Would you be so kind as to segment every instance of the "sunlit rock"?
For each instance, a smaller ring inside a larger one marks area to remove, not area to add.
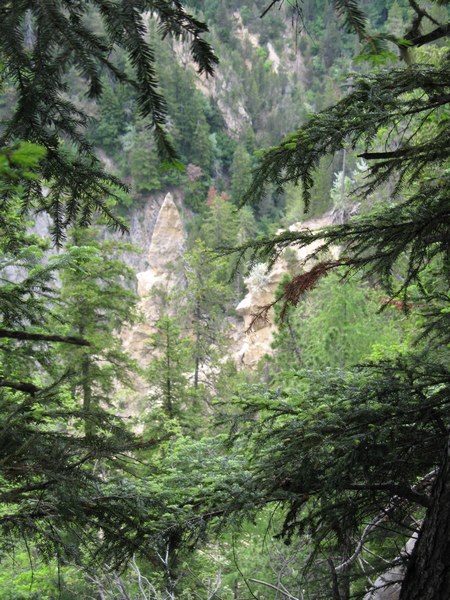
[[[233,347],[233,357],[238,366],[246,368],[254,368],[264,355],[271,354],[272,350],[271,346],[276,328],[274,321],[274,308],[263,311],[264,307],[269,307],[275,299],[277,289],[284,275],[288,274],[293,262],[300,268],[308,269],[312,267],[316,259],[307,258],[320,246],[320,240],[304,248],[299,249],[294,247],[290,249],[291,255],[289,259],[284,252],[269,270],[262,264],[256,264],[245,281],[248,292],[236,308],[237,314],[243,319],[239,322],[233,321],[233,332],[231,336]],[[318,219],[297,223],[289,227],[289,231],[300,231],[305,229],[316,230],[331,225],[331,215]],[[335,259],[338,255],[337,247],[332,253]]]
[[[156,219],[146,257],[148,268],[144,271],[137,273],[139,302],[138,307],[144,321],[121,333],[125,346],[135,357],[143,359],[148,353],[147,346],[150,335],[154,332],[153,325],[159,317],[161,300],[156,297],[156,290],[170,291],[177,283],[176,265],[184,253],[186,236],[180,214],[171,193],[168,193],[165,197]]]

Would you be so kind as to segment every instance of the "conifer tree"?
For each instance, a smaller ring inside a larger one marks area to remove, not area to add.
[[[2,4],[0,24],[0,54],[5,77],[15,88],[17,99],[0,137],[1,146],[19,140],[24,140],[40,144],[48,150],[41,166],[42,178],[49,186],[50,192],[44,196],[40,185],[28,183],[23,199],[26,208],[36,207],[47,210],[53,219],[52,233],[55,241],[60,242],[68,223],[89,224],[93,211],[99,211],[118,227],[122,224],[112,214],[106,203],[112,187],[121,185],[120,181],[105,172],[83,133],[88,121],[87,114],[80,109],[71,98],[66,76],[72,66],[85,82],[87,98],[96,100],[101,97],[103,90],[102,74],[106,71],[111,77],[135,90],[140,116],[149,119],[159,154],[172,161],[176,156],[165,127],[166,103],[159,90],[155,67],[154,48],[147,38],[147,18],[156,19],[161,37],[172,35],[190,42],[190,50],[200,72],[211,74],[217,59],[203,37],[206,26],[188,14],[179,0],[135,1],[106,2],[101,0],[88,3],[63,0],[40,3],[27,0]],[[114,62],[113,47],[121,48],[128,58],[132,71],[130,76]],[[91,26],[99,22],[99,31]]]
[[[45,555],[81,563],[88,554],[92,565],[110,563],[112,568],[122,565],[157,533],[148,494],[134,479],[124,480],[122,468],[131,462],[130,451],[144,444],[126,429],[123,420],[102,409],[110,399],[126,360],[114,336],[123,319],[129,317],[131,292],[122,285],[127,275],[114,259],[82,247],[71,247],[60,257],[44,260],[42,250],[46,243],[26,233],[27,217],[35,208],[51,216],[53,241],[60,245],[69,225],[89,226],[96,210],[116,226],[124,225],[110,210],[109,199],[121,182],[104,171],[84,133],[89,120],[72,95],[73,71],[84,84],[89,101],[101,99],[105,74],[134,91],[141,117],[148,120],[161,156],[173,161],[175,156],[165,125],[167,109],[156,78],[154,49],[147,37],[147,19],[157,19],[160,36],[172,35],[188,42],[199,71],[210,74],[217,60],[203,37],[206,26],[189,15],[178,0],[106,2],[37,2],[25,1],[3,3],[0,9],[0,58],[3,80],[16,95],[2,124],[0,158],[0,188],[3,206],[0,215],[0,266],[3,276],[0,289],[0,381],[2,478],[0,526],[5,549],[14,537],[37,542]],[[129,60],[130,72],[123,71],[116,61],[115,49],[122,49]],[[70,353],[55,344],[81,349]],[[19,270],[19,276],[10,275],[11,266]],[[55,277],[61,278],[62,288],[54,283]]]
[[[353,89],[343,100],[308,119],[304,125],[264,154],[246,197],[247,201],[259,201],[271,186],[281,187],[292,182],[302,184],[305,203],[308,209],[315,174],[322,158],[340,151],[349,143],[369,165],[362,195],[368,197],[387,182],[391,182],[394,197],[383,206],[341,225],[319,231],[288,232],[260,243],[249,243],[257,255],[275,255],[291,244],[302,247],[318,241],[323,252],[335,244],[342,246],[341,259],[323,260],[309,271],[296,277],[285,288],[284,297],[287,303],[294,303],[326,273],[337,268],[368,273],[385,285],[391,303],[422,314],[423,333],[434,342],[433,359],[417,345],[415,355],[375,366],[372,378],[367,372],[362,388],[346,386],[345,399],[359,402],[373,393],[391,415],[380,427],[380,435],[392,440],[381,444],[389,453],[375,468],[367,465],[377,456],[363,432],[365,427],[380,422],[372,411],[360,416],[365,424],[352,428],[352,417],[319,404],[317,410],[342,420],[344,431],[363,436],[360,440],[345,440],[342,456],[337,450],[337,436],[328,448],[337,454],[320,464],[336,468],[335,476],[327,475],[327,491],[320,492],[322,517],[336,519],[336,513],[326,511],[338,496],[346,477],[356,485],[358,479],[369,478],[359,488],[386,492],[380,506],[388,506],[399,497],[409,505],[409,515],[419,506],[427,507],[413,553],[409,560],[400,596],[401,600],[443,600],[448,597],[450,564],[448,533],[450,526],[448,448],[448,419],[438,407],[449,394],[446,344],[450,338],[448,315],[448,241],[450,234],[448,156],[449,55],[444,47],[432,65],[422,60],[420,47],[448,37],[450,30],[449,22],[436,20],[423,2],[409,2],[410,22],[404,36],[371,32],[361,2],[337,2],[333,3],[347,26],[357,34],[363,46],[363,55],[376,61],[393,58],[387,43],[394,43],[405,60],[405,66],[396,65],[357,79]],[[304,483],[308,462],[320,448],[305,450],[306,440],[318,440],[332,429],[296,433],[282,423],[277,431],[294,452],[289,457],[282,445],[265,453],[280,457],[281,474],[279,492],[282,496],[289,480],[295,495],[287,502],[289,509],[286,526],[295,530],[304,500],[315,486],[313,481]],[[367,496],[347,494],[347,517],[352,518],[365,512]],[[445,288],[444,294],[422,284],[430,265],[435,275]],[[336,385],[324,385],[317,398],[328,394],[337,398],[340,393]],[[392,130],[402,131],[394,146],[382,134]],[[411,472],[405,472],[401,454],[407,446]],[[440,464],[431,490],[426,487],[427,476]],[[432,412],[441,424],[439,435],[432,425]],[[282,464],[294,467],[290,475],[283,471]],[[267,480],[269,496],[274,494],[274,486]],[[307,452],[300,461],[295,449]],[[355,477],[354,466],[365,470]],[[423,489],[428,490],[424,497],[415,495]],[[314,417],[321,430],[321,415]],[[274,466],[272,462],[268,472],[273,478]],[[345,444],[349,444],[350,455],[346,455]],[[410,406],[397,411],[403,402]],[[403,437],[407,430],[408,443]]]
[[[251,182],[251,174],[252,168],[250,156],[244,146],[238,145],[233,155],[233,159],[230,170],[231,178],[231,199],[235,205],[239,205],[243,194],[248,188]]]
[[[275,351],[274,361],[280,370],[277,380],[282,381],[284,369],[307,368],[317,371],[328,369],[345,369],[368,360],[376,344],[380,352],[382,348],[401,347],[401,336],[400,319],[396,319],[398,311],[394,308],[377,316],[378,302],[374,299],[374,295],[382,296],[381,291],[371,293],[360,281],[343,281],[338,273],[332,273],[319,282],[315,289],[304,295],[297,307],[290,306],[278,323],[279,329],[273,344]]]
[[[194,365],[193,386],[196,391],[205,381],[205,377],[202,378],[202,371],[212,375],[220,357],[220,349],[223,344],[223,335],[224,319],[227,301],[230,296],[230,289],[224,280],[223,275],[226,270],[226,263],[224,259],[215,260],[212,254],[203,241],[197,239],[192,250],[186,256],[184,267],[184,275],[186,283],[182,293],[184,301],[183,312],[186,318],[188,331],[192,338],[192,352]]]
[[[177,418],[182,424],[187,421],[183,416],[183,412],[187,413],[189,409],[189,395],[188,391],[190,386],[188,376],[191,365],[189,342],[187,337],[183,338],[180,325],[175,317],[164,314],[155,323],[156,332],[151,337],[149,347],[154,355],[150,362],[146,372],[147,379],[151,387],[149,397],[152,413],[155,407],[161,406],[164,416],[172,420]]]
[[[250,207],[244,207],[238,211],[235,206],[224,195],[215,197],[211,202],[207,210],[199,234],[209,250],[214,250],[233,247],[238,244],[240,245],[253,238],[256,232],[256,225],[254,216]],[[243,275],[245,275],[245,268],[243,264],[239,265],[235,256],[222,256],[216,265],[217,272],[224,284],[228,283],[234,288],[235,300],[239,301],[243,285]],[[223,302],[230,301],[229,296]],[[244,267],[244,269],[237,268]]]
[[[99,243],[95,238],[95,232],[79,230],[71,233],[71,242],[68,246],[69,250],[78,249],[79,253],[68,269],[61,270],[61,299],[65,316],[63,325],[72,333],[89,342],[90,345],[71,352],[69,356],[63,351],[62,356],[69,362],[73,371],[78,374],[72,380],[75,398],[80,394],[83,413],[85,417],[85,435],[94,435],[96,418],[111,404],[111,399],[118,385],[130,386],[133,372],[136,368],[130,356],[122,350],[121,341],[117,334],[125,323],[132,323],[135,317],[136,294],[132,291],[133,271],[120,260],[120,252],[125,250],[126,246],[113,241]]]
[[[133,128],[130,136],[129,169],[132,180],[132,187],[134,192],[141,196],[157,190],[161,189],[161,175],[159,171],[159,163],[156,146],[149,130],[141,120],[138,120]]]
[[[0,442],[2,461],[0,466],[2,550],[11,551],[11,540],[22,539],[27,544],[36,544],[45,557],[83,564],[86,557],[99,568],[106,561],[114,567],[124,564],[152,538],[158,536],[154,499],[131,476],[125,483],[123,467],[129,470],[132,450],[147,444],[128,431],[123,419],[104,410],[116,391],[117,382],[125,380],[130,363],[120,348],[115,335],[124,318],[130,318],[134,294],[125,285],[129,272],[114,256],[114,242],[105,243],[102,249],[85,234],[78,233],[78,240],[86,245],[72,245],[59,255],[44,257],[47,243],[25,230],[28,224],[22,213],[22,182],[39,177],[39,162],[46,150],[23,142],[0,152],[0,187],[8,192],[8,202],[4,202],[0,218],[0,268],[2,272],[0,291]],[[54,284],[57,277],[61,285]]]
[[[102,78],[102,95],[98,102],[99,112],[99,116],[92,131],[90,132],[90,136],[95,144],[99,144],[103,148],[107,150],[113,157],[117,153],[120,137],[125,134],[127,123],[124,107],[126,107],[127,96],[125,92],[125,86],[110,81],[106,78]]]

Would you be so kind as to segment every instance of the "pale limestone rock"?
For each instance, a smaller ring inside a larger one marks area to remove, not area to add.
[[[271,42],[268,42],[267,46],[268,50],[268,58],[272,65],[272,68],[277,74],[278,72],[281,64],[281,60]]]
[[[401,587],[405,572],[405,568],[404,564],[399,564],[399,565],[390,569],[378,577],[373,584],[373,589],[364,596],[364,600],[398,600],[401,591]],[[400,558],[404,559],[411,554],[417,540],[417,535],[414,535],[409,539],[401,553]]]
[[[245,281],[248,289],[248,293],[236,308],[237,314],[241,316],[243,320],[241,333],[238,337],[235,353],[235,360],[238,365],[250,368],[254,368],[262,357],[271,352],[271,345],[276,328],[273,322],[273,308],[268,312],[266,318],[254,318],[261,308],[270,304],[275,296],[275,292],[282,277],[287,271],[287,263],[283,260],[278,260],[270,271],[265,273],[263,269],[259,268],[260,273],[251,272],[249,276]]]
[[[148,350],[146,346],[151,335],[154,331],[154,324],[159,317],[159,309],[158,302],[152,293],[159,289],[169,291],[178,283],[174,268],[182,256],[185,249],[186,236],[180,214],[171,193],[168,193],[163,201],[154,226],[147,254],[148,269],[137,274],[138,285],[137,289],[140,299],[138,308],[143,317],[144,322],[136,325],[127,331],[122,332],[125,347],[134,357],[144,360],[148,357]]]
[[[185,242],[185,234],[183,225],[180,214],[177,207],[174,202],[172,194],[168,193],[165,198],[158,215],[152,236],[147,258],[151,270],[155,272],[167,272],[167,267],[181,256],[184,250]]]
[[[282,254],[269,271],[265,271],[264,265],[257,265],[245,281],[248,291],[246,295],[236,308],[236,312],[242,319],[239,325],[234,324],[232,338],[233,347],[232,354],[237,365],[244,368],[255,368],[264,355],[271,354],[272,350],[271,346],[276,328],[274,322],[274,312],[272,308],[267,312],[265,319],[255,317],[262,307],[267,306],[274,301],[277,288],[284,275],[288,272],[288,264]],[[291,248],[295,253],[295,260],[306,270],[311,268],[314,264],[314,259],[309,257],[320,245],[319,241],[301,249]],[[289,227],[289,231],[300,231],[306,229],[317,230],[332,224],[330,215],[328,215],[322,218],[295,224]],[[339,252],[337,248],[332,251],[333,258],[337,258]]]
[[[162,277],[150,270],[147,271],[141,272],[136,274],[137,280],[138,282],[137,287],[137,291],[140,298],[144,297],[153,288],[157,285],[159,280]]]
[[[143,299],[156,288],[166,288],[170,286],[172,267],[183,254],[185,243],[185,233],[180,214],[171,194],[167,193],[156,220],[147,254],[148,270],[137,273],[138,287],[138,295]]]

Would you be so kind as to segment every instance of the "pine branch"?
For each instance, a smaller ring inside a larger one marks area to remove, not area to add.
[[[115,193],[111,186],[122,185],[107,173],[96,159],[84,133],[88,118],[69,98],[66,74],[70,67],[75,67],[85,81],[88,98],[97,99],[102,96],[102,74],[107,71],[116,79],[136,89],[139,108],[142,117],[149,117],[160,156],[173,162],[177,157],[166,130],[167,108],[156,78],[156,56],[148,40],[146,18],[158,19],[161,34],[189,39],[193,58],[200,72],[212,75],[218,60],[204,36],[207,26],[187,13],[181,2],[173,0],[131,0],[115,2],[108,0],[94,0],[90,3],[71,2],[67,0],[51,0],[44,2],[25,1],[5,4],[0,21],[0,48],[6,75],[17,91],[17,104],[2,134],[0,143],[7,144],[16,139],[32,141],[46,148],[48,154],[42,162],[42,178],[51,184],[51,194],[45,199],[37,186],[27,185],[26,209],[35,208],[47,210],[53,218],[52,234],[56,244],[60,245],[69,224],[89,224],[95,211],[104,215],[112,226],[124,230],[123,222],[108,210],[106,200]],[[110,60],[114,47],[122,48],[127,54],[134,72],[130,77]],[[89,26],[92,11],[102,19],[105,30],[103,35],[96,34]],[[32,40],[24,41],[23,24],[26,14],[32,24]],[[75,156],[65,149],[75,147]]]
[[[436,28],[432,31],[427,34],[422,35],[411,39],[409,41],[411,45],[419,47],[437,40],[441,39],[450,35],[450,23],[447,23]]]
[[[339,16],[343,16],[348,30],[356,32],[361,40],[367,38],[366,30],[367,26],[367,18],[365,14],[361,9],[357,0],[334,0],[334,4]]]
[[[0,328],[0,338],[16,339],[23,341],[45,341],[66,343],[81,346],[91,346],[90,342],[80,337],[74,336],[67,336],[35,333],[22,331],[13,331]]]
[[[450,94],[444,92],[450,80],[450,67],[445,63],[441,68],[416,66],[400,70],[393,70],[371,77],[362,77],[356,84],[356,89],[333,107],[315,115],[298,131],[286,137],[280,145],[270,149],[263,154],[251,185],[244,195],[242,203],[256,202],[264,196],[268,185],[272,184],[279,189],[289,182],[301,183],[307,209],[310,200],[315,171],[322,157],[339,152],[348,142],[354,148],[362,145],[369,152],[380,128],[391,126],[405,115],[424,114],[429,118],[442,107],[448,105]],[[366,195],[393,176],[397,176],[399,187],[417,178],[419,170],[430,164],[445,160],[448,156],[448,125],[443,123],[441,130],[433,140],[421,145],[400,146],[395,152],[406,152],[405,160],[399,162],[395,153],[385,164],[371,166],[369,170],[369,183],[365,189]],[[431,92],[438,87],[441,92],[436,98]]]
[[[19,391],[25,392],[33,395],[41,389],[33,384],[25,382],[11,381],[0,377],[0,387],[5,387]]]

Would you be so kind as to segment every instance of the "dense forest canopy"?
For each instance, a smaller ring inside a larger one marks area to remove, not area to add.
[[[214,598],[369,599],[448,600],[450,596],[449,331],[449,18],[447,0],[319,0],[287,1],[159,0],[18,2],[0,6],[0,190],[0,447],[1,598],[27,598]],[[245,361],[251,341],[235,352],[240,324],[235,307],[258,297],[251,316],[249,340],[269,336],[252,369]],[[138,249],[125,241],[135,228],[151,229],[153,247]],[[148,275],[136,285],[135,264],[144,264]],[[171,223],[158,221],[166,209]]]

